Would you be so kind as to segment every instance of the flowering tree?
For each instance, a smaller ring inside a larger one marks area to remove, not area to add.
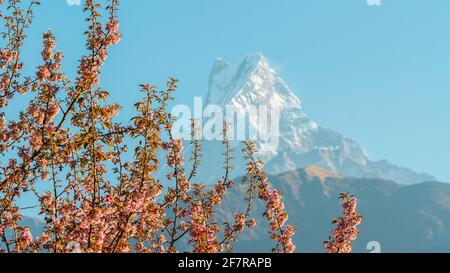
[[[194,183],[201,156],[201,144],[198,137],[191,141],[193,149],[188,170],[182,155],[183,141],[172,136],[173,117],[168,113],[168,106],[177,87],[177,79],[170,78],[164,91],[148,84],[141,85],[143,99],[135,104],[136,114],[129,125],[115,122],[119,106],[107,103],[108,92],[100,87],[101,68],[108,56],[108,48],[120,42],[119,21],[117,15],[119,0],[109,0],[104,9],[97,0],[86,0],[84,6],[88,28],[86,32],[86,55],[81,57],[77,78],[71,81],[62,71],[63,54],[56,49],[56,40],[51,31],[43,34],[42,64],[38,66],[35,75],[22,76],[21,49],[26,38],[25,33],[32,23],[33,9],[39,1],[0,0],[0,17],[3,21],[0,49],[0,121],[0,239],[0,252],[67,252],[74,242],[79,245],[79,250],[86,253],[143,252],[172,252],[184,251],[217,253],[230,250],[243,230],[256,226],[256,221],[250,217],[252,205],[256,198],[266,202],[265,216],[270,224],[270,237],[276,242],[273,252],[295,252],[292,240],[296,228],[286,224],[288,218],[279,192],[269,184],[252,142],[245,142],[242,151],[247,163],[247,173],[243,181],[247,186],[247,207],[235,213],[234,221],[224,224],[215,222],[215,209],[222,204],[223,196],[234,185],[230,178],[232,148],[228,140],[227,126],[224,126],[224,175],[211,187]],[[31,192],[37,197],[41,214],[45,216],[46,225],[42,235],[33,240],[29,227],[20,226],[24,211],[17,206],[17,201],[25,192]],[[15,121],[4,112],[14,97],[26,93],[33,97]],[[163,163],[170,167],[164,181],[154,178]],[[126,142],[136,143],[129,152]],[[160,162],[160,152],[165,154],[165,162]],[[196,124],[193,120],[194,136]]]
[[[243,142],[242,154],[247,163],[247,172],[242,181],[247,185],[246,195],[247,205],[235,213],[232,222],[218,223],[215,214],[225,195],[234,185],[229,176],[232,166],[232,147],[228,139],[227,124],[223,125],[224,173],[212,187],[194,182],[201,160],[202,146],[197,134],[196,120],[192,120],[192,152],[187,165],[183,156],[183,141],[173,137],[172,130],[174,119],[167,110],[177,86],[177,79],[169,78],[165,91],[148,84],[141,85],[142,100],[135,104],[136,113],[130,125],[114,122],[120,106],[106,103],[110,94],[100,86],[101,68],[108,56],[108,49],[120,42],[119,21],[117,15],[119,0],[108,0],[104,9],[96,0],[86,0],[84,6],[88,28],[86,32],[86,55],[81,57],[76,80],[71,80],[62,71],[63,54],[56,49],[56,40],[51,31],[43,34],[42,62],[32,76],[22,76],[21,49],[26,38],[26,30],[31,26],[34,8],[40,1],[0,0],[0,18],[3,22],[1,33],[0,52],[0,252],[70,252],[76,244],[78,251],[89,253],[140,252],[175,252],[184,251],[214,253],[230,251],[241,233],[247,228],[255,228],[256,222],[251,216],[253,204],[258,199],[265,203],[264,215],[270,226],[269,237],[275,241],[274,253],[290,253],[296,251],[292,239],[296,227],[287,224],[288,217],[280,193],[269,184],[253,142]],[[356,198],[344,193],[341,197],[344,202],[344,216],[334,221],[337,226],[326,246],[327,252],[351,252],[351,242],[360,233],[356,228],[362,218],[356,211]],[[16,203],[25,192],[34,194],[39,203],[40,213],[45,216],[45,229],[38,238],[33,239],[29,227],[20,225],[24,212]],[[5,113],[13,97],[28,93],[31,99],[15,121]],[[163,164],[169,168],[164,181],[155,177]],[[127,142],[136,144],[130,150]],[[160,162],[162,152],[166,160]]]
[[[356,211],[357,205],[357,198],[347,193],[348,194],[341,194],[339,199],[343,201],[342,208],[343,212],[343,216],[333,220],[332,224],[336,225],[332,232],[332,234],[328,241],[325,242],[325,248],[328,253],[350,253],[352,250],[352,241],[356,240],[360,232],[357,227],[362,222],[362,216]]]

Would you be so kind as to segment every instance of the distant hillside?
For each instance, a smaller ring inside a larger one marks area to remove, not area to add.
[[[337,198],[340,192],[351,192],[359,197],[359,210],[364,216],[364,220],[360,228],[362,234],[354,245],[354,251],[359,252],[370,252],[366,249],[368,242],[375,241],[380,242],[382,252],[450,252],[450,185],[445,183],[429,182],[408,186],[402,185],[389,181],[377,179],[340,178],[314,167],[270,177],[270,182],[284,193],[284,199],[290,218],[289,222],[296,224],[298,231],[295,240],[299,252],[323,252],[322,242],[327,239],[332,228],[330,221],[340,213],[339,202]],[[255,215],[258,219],[258,226],[254,231],[246,232],[237,245],[235,251],[252,252],[270,251],[273,244],[267,237],[267,225],[262,217],[263,207],[261,203],[257,203]],[[228,193],[224,201],[225,207],[218,212],[222,219],[229,217],[231,211],[235,211],[244,202],[242,189],[245,188],[241,186]]]

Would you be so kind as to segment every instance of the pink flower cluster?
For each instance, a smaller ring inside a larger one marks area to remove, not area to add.
[[[3,49],[1,50],[0,51],[0,69],[2,69],[6,68],[6,66],[13,62],[18,56],[17,52],[13,52],[9,50]]]
[[[17,243],[15,246],[15,251],[19,252],[20,251],[28,248],[32,244],[33,238],[29,227],[20,227],[18,230],[18,238]]]
[[[114,20],[112,21],[107,23],[105,29],[108,31],[109,35],[107,35],[107,39],[106,43],[107,47],[112,46],[110,45],[115,45],[119,43],[121,39],[121,35],[119,29],[119,27],[120,25],[118,20]]]
[[[217,240],[216,232],[220,231],[218,225],[208,223],[208,213],[204,211],[203,203],[199,201],[194,204],[190,210],[189,215],[190,220],[191,218],[190,230],[191,238],[190,242],[194,244],[194,248],[193,252],[198,253],[215,253],[221,250],[221,247]]]
[[[56,47],[56,43],[54,35],[50,32],[46,32],[44,35],[44,49],[42,53],[42,57],[45,63],[45,64],[38,67],[39,70],[36,74],[39,81],[43,82],[47,80],[51,82],[56,82],[62,80],[62,74],[58,72],[61,68],[61,64],[63,57],[62,52],[58,51],[54,54],[53,51]]]
[[[107,51],[109,47],[120,42],[121,36],[119,29],[119,21],[113,18],[106,24],[104,29],[103,26],[100,22],[96,21],[97,17],[95,11],[95,5],[92,0],[88,0],[86,3],[87,7],[93,11],[91,20],[94,21],[93,25],[90,27],[91,31],[88,36],[87,49],[95,53],[89,56],[83,56],[81,60],[78,73],[80,77],[78,81],[78,90],[90,90],[99,83],[99,80],[101,67],[104,63],[108,55]],[[107,30],[103,31],[103,29]]]
[[[184,148],[181,140],[171,140],[173,141],[164,143],[163,148],[169,152],[167,156],[167,163],[169,167],[173,168],[177,166],[183,165],[184,161],[184,159],[181,155],[181,151],[182,152]]]
[[[343,212],[343,216],[336,219],[333,222],[336,226],[332,232],[332,234],[329,240],[325,242],[325,248],[328,253],[350,253],[352,250],[352,241],[356,240],[360,232],[357,227],[362,221],[362,216],[356,211],[357,205],[357,198],[349,194],[341,194],[339,198],[343,201],[342,208]]]
[[[280,193],[276,190],[271,188],[268,184],[264,184],[259,188],[258,197],[267,202],[266,210],[264,214],[268,220],[270,225],[271,231],[271,238],[279,243],[280,247],[275,248],[273,252],[278,252],[293,253],[296,248],[292,240],[292,238],[296,231],[295,227],[291,225],[285,226],[288,219],[288,215],[285,209],[284,203],[282,202]]]

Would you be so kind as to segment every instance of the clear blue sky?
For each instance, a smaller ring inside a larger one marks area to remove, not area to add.
[[[126,111],[140,95],[136,90],[139,83],[148,82],[160,84],[169,76],[180,78],[180,89],[177,97],[179,103],[192,104],[193,96],[206,96],[209,71],[215,59],[221,57],[237,63],[247,53],[262,52],[272,62],[289,85],[300,97],[309,116],[323,126],[332,128],[356,140],[365,148],[372,159],[387,159],[394,163],[432,174],[450,183],[450,0],[382,0],[382,6],[369,6],[365,0],[276,0],[122,0],[121,17],[123,41],[113,49],[104,69],[103,86],[109,89],[114,100],[120,102]],[[32,68],[39,63],[35,53],[41,50],[41,33],[49,28],[53,30],[65,55],[65,71],[72,75],[84,50],[83,32],[85,28],[80,6],[69,6],[65,0],[42,0],[42,5],[36,12],[36,19],[26,49],[26,59]],[[22,106],[18,101],[17,110]]]

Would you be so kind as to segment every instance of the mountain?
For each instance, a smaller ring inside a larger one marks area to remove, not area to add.
[[[296,225],[298,231],[294,237],[298,252],[315,253],[324,253],[323,241],[327,239],[333,227],[331,223],[332,219],[340,215],[340,204],[337,199],[340,193],[349,192],[356,195],[358,199],[358,210],[365,218],[360,226],[361,234],[354,243],[354,252],[368,253],[367,245],[371,242],[377,242],[380,246],[383,253],[418,253],[439,252],[446,253],[450,252],[450,183],[427,182],[411,185],[403,185],[390,181],[372,178],[358,178],[344,177],[332,173],[319,167],[314,166],[304,169],[300,169],[277,175],[269,176],[269,180],[272,185],[283,193],[283,198],[289,217],[288,223]],[[268,225],[262,215],[264,210],[264,204],[259,201],[255,201],[251,216],[258,220],[255,229],[244,231],[235,247],[234,252],[255,252],[259,253],[270,252],[274,243],[268,239]],[[226,193],[222,206],[217,209],[216,214],[218,223],[232,219],[234,212],[241,211],[245,203],[245,193],[246,185],[241,184],[237,178],[235,187]],[[25,217],[21,225],[30,226],[34,238],[39,236],[43,228],[43,223],[36,218]]]
[[[372,178],[355,178],[341,177],[317,167],[311,167],[269,177],[270,184],[284,193],[283,199],[289,216],[288,222],[296,225],[298,231],[294,238],[298,252],[324,252],[323,243],[328,237],[333,227],[331,223],[332,219],[340,215],[339,193],[348,192],[355,194],[359,200],[358,211],[365,217],[360,227],[361,234],[354,244],[354,252],[369,253],[368,247],[369,242],[377,242],[381,247],[382,253],[415,252],[450,252],[450,185],[446,183],[432,182],[426,182],[413,185],[403,185],[390,181]],[[262,216],[264,205],[260,202],[256,202],[253,215],[257,220],[257,227],[253,230],[244,232],[234,251],[241,252],[269,252],[273,246],[273,242],[268,239],[268,226]],[[245,185],[239,185],[226,194],[223,202],[224,206],[218,210],[219,219],[223,220],[232,217],[232,212],[238,211],[244,206]]]
[[[272,141],[257,141],[257,147],[262,158],[266,163],[266,171],[271,174],[278,174],[313,165],[344,176],[372,178],[378,178],[395,181],[402,184],[413,184],[425,181],[435,181],[435,178],[427,174],[420,174],[407,168],[397,166],[387,161],[373,161],[367,157],[362,147],[355,141],[331,129],[323,128],[307,117],[303,110],[301,101],[290,89],[262,54],[255,54],[247,56],[237,67],[221,59],[216,61],[212,69],[209,82],[209,91],[207,96],[206,105],[216,105],[225,110],[229,105],[243,114],[251,107],[267,106],[279,113],[279,124],[270,123],[276,134],[279,144]],[[204,148],[205,152],[205,166],[199,171],[200,179],[205,182],[210,182],[222,164],[221,156],[223,149],[216,141],[207,141]],[[250,129],[263,134],[268,131],[261,127],[257,115],[247,114],[246,124]],[[244,173],[245,164],[240,159],[239,151],[237,147],[234,176],[238,177]],[[268,120],[273,122],[276,118],[269,112]]]

